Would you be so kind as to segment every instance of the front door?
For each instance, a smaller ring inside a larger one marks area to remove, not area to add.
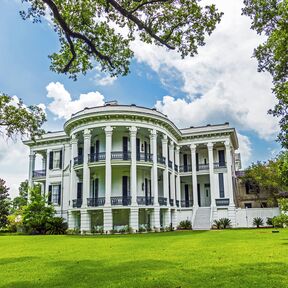
[[[203,204],[202,206],[206,207],[210,207],[211,203],[211,197],[210,188],[210,184],[205,184],[204,187],[204,194],[202,200],[203,198]]]

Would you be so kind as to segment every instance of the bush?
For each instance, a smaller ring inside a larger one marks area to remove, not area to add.
[[[7,217],[8,221],[8,223],[7,227],[8,231],[13,233],[14,232],[21,232],[23,231],[23,227],[22,216],[20,215],[12,214]]]
[[[221,218],[220,220],[219,218],[220,224],[222,229],[230,228],[231,226],[231,220],[228,218]]]
[[[222,227],[221,228],[221,224],[220,220],[214,220],[214,222],[213,222],[217,229],[221,229]]]
[[[273,222],[273,226],[276,227],[287,227],[288,225],[288,215],[284,214],[281,214],[278,216],[273,217],[272,222]]]
[[[139,233],[146,232],[146,229],[144,227],[140,226],[138,231]]]
[[[268,216],[266,222],[267,226],[274,226],[273,222],[274,216],[273,218],[269,217]]]
[[[257,227],[258,229],[259,227],[264,225],[264,222],[262,218],[260,217],[256,217],[254,218],[253,219],[253,225]]]
[[[68,235],[79,235],[81,231],[80,230],[79,228],[76,228],[72,229],[67,229],[66,232]]]
[[[191,230],[192,228],[192,224],[190,220],[183,220],[185,221],[181,221],[178,226],[177,229],[184,230]]]
[[[94,234],[103,234],[104,233],[104,229],[103,226],[95,226],[91,229],[91,233]]]
[[[54,217],[48,220],[46,227],[46,233],[48,234],[52,234],[56,235],[65,234],[68,227],[67,223],[63,221],[66,221],[61,217]]]

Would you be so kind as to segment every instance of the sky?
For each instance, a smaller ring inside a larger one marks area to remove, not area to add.
[[[252,56],[254,48],[263,40],[254,31],[250,30],[250,20],[241,14],[242,0],[220,0],[214,1],[204,0],[205,3],[215,2],[220,11],[225,12],[222,20],[212,35],[206,39],[206,45],[198,49],[198,56],[181,59],[176,52],[135,41],[131,46],[135,54],[130,67],[131,73],[125,77],[112,78],[100,72],[97,67],[85,75],[80,75],[76,82],[63,75],[57,74],[49,70],[50,62],[48,55],[60,49],[57,36],[47,21],[37,24],[22,20],[18,12],[24,7],[20,0],[1,0],[0,17],[0,91],[22,99],[25,104],[43,104],[48,120],[43,127],[48,131],[61,130],[65,121],[75,112],[84,108],[102,105],[105,101],[116,100],[121,104],[133,104],[156,108],[168,116],[180,128],[193,126],[228,122],[237,129],[243,168],[258,160],[263,161],[275,157],[281,148],[275,141],[279,129],[277,120],[266,113],[276,102],[271,92],[272,84],[270,74],[257,72],[257,62]],[[28,160],[29,150],[19,139],[15,141],[0,137],[0,177],[6,180],[12,197],[16,195],[20,182],[28,178]]]

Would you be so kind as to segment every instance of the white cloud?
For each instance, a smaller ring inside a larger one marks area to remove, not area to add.
[[[104,86],[109,86],[113,84],[117,79],[117,77],[112,77],[108,75],[106,76],[101,77],[100,73],[99,75],[98,73],[95,77],[95,82],[97,85]]]
[[[222,20],[211,37],[207,38],[207,45],[199,49],[199,54],[195,57],[182,60],[176,52],[167,50],[163,48],[136,42],[132,45],[137,61],[145,63],[158,73],[162,83],[169,90],[171,95],[175,95],[175,79],[181,85],[178,91],[187,94],[186,98],[180,99],[165,97],[156,103],[156,107],[181,126],[194,125],[228,121],[237,128],[246,131],[253,131],[266,140],[274,139],[278,129],[278,120],[267,114],[267,110],[273,107],[276,101],[271,92],[271,78],[268,74],[258,73],[256,60],[251,58],[254,48],[262,41],[250,28],[249,18],[241,15],[242,0],[229,1],[219,0],[216,4],[219,9],[225,13]]]
[[[250,159],[252,154],[252,150],[251,143],[248,137],[239,133],[237,133],[239,145],[239,148],[237,152],[238,152],[241,154],[242,170],[243,168],[245,169],[250,163]]]
[[[7,185],[10,189],[9,193],[11,197],[15,197],[18,193],[19,184],[23,181],[28,178],[28,173],[29,163],[28,165],[29,157],[29,148],[23,144],[21,140],[17,138],[17,142],[10,140],[6,140],[1,137],[0,140],[0,169],[1,173],[0,177],[5,180]]]
[[[79,99],[75,100],[72,100],[70,93],[65,89],[64,85],[58,82],[50,82],[46,88],[48,93],[46,97],[51,98],[54,100],[48,105],[48,109],[55,115],[59,118],[65,119],[65,120],[69,119],[72,114],[77,112],[87,107],[91,107],[100,106],[104,104],[104,96],[100,93],[98,91],[94,92],[90,92],[86,94],[80,94]]]

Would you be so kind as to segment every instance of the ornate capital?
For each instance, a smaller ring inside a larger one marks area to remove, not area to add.
[[[195,151],[194,152],[196,151],[196,146],[197,148],[196,144],[191,144],[190,147],[191,151]]]
[[[113,127],[109,126],[106,126],[104,129],[106,136],[111,136],[112,135]]]
[[[76,134],[72,134],[71,137],[70,143],[73,144],[77,144],[78,140],[76,136]]]
[[[210,142],[208,142],[207,145],[208,150],[213,150],[214,143]]]
[[[135,136],[136,138],[137,130],[138,130],[136,126],[131,126],[130,128],[129,126],[130,136]]]
[[[150,129],[150,137],[152,140],[155,136],[155,139],[157,137],[157,133],[156,129],[152,129],[151,131]]]

